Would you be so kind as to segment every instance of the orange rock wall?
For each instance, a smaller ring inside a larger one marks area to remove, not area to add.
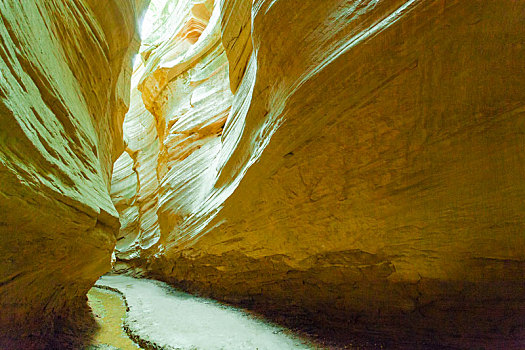
[[[118,216],[109,194],[113,163],[123,151],[122,124],[129,101],[129,83],[132,71],[130,62],[140,43],[136,31],[136,20],[146,5],[141,1],[101,1],[89,0],[67,1],[33,1],[3,1],[0,5],[0,125],[0,337],[14,335],[26,326],[52,331],[54,319],[64,318],[85,303],[87,291],[99,276],[110,269],[111,256],[119,227]]]
[[[379,331],[390,346],[417,339],[420,346],[501,346],[518,349],[523,340],[525,252],[525,192],[523,151],[525,125],[524,52],[523,2],[490,0],[456,1],[228,0],[216,1],[181,1],[175,16],[182,24],[142,54],[145,68],[137,85],[146,109],[153,115],[161,145],[156,168],[151,167],[158,181],[157,205],[158,231],[155,244],[138,250],[129,263],[153,275],[185,288],[248,307],[325,337],[354,343]],[[212,32],[218,27],[221,44],[212,44]],[[206,26],[203,22],[203,5],[211,15]]]

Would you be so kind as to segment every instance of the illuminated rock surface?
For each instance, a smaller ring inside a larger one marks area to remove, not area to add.
[[[525,108],[523,23],[524,1],[434,1],[248,0],[188,1],[160,10],[151,40],[146,38],[135,74],[139,112],[130,111],[126,119],[130,151],[121,158],[124,183],[115,185],[129,189],[133,206],[120,206],[123,245],[118,256],[139,271],[190,290],[257,310],[280,321],[345,343],[360,334],[376,337],[377,331],[388,345],[413,341],[423,348],[433,345],[520,347],[524,339],[525,209],[524,157]],[[149,186],[142,191],[142,176]]]
[[[122,122],[129,104],[129,84],[131,76],[131,58],[140,45],[136,30],[136,20],[145,5],[140,1],[131,0],[113,1],[82,0],[74,1],[31,0],[27,1],[1,1],[0,6],[0,57],[0,298],[0,342],[21,341],[28,344],[4,345],[11,348],[32,348],[29,343],[48,332],[56,331],[71,316],[79,316],[79,310],[86,307],[86,293],[99,276],[111,268],[110,261],[119,227],[118,216],[110,197],[109,190],[113,164],[124,148],[122,140]]]

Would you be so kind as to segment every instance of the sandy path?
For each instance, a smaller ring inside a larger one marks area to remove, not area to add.
[[[88,349],[112,349],[133,350],[140,349],[126,334],[122,326],[126,311],[126,306],[120,295],[114,292],[94,287],[88,292],[88,301],[98,326],[98,328],[93,337],[92,344]]]
[[[95,285],[107,287],[117,290],[124,296],[129,309],[125,323],[128,333],[142,346],[146,348],[169,349],[188,349],[210,350],[214,349],[237,350],[263,349],[274,350],[297,349],[312,349],[313,347],[303,340],[295,337],[287,330],[254,318],[248,314],[232,307],[228,307],[214,301],[193,296],[176,290],[161,282],[124,276],[103,276]]]

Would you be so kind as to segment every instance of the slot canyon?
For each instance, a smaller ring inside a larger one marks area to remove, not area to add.
[[[525,0],[0,0],[0,349],[525,349]]]

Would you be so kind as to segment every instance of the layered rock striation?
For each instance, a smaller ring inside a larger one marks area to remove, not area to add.
[[[134,75],[133,108],[126,117],[125,128],[129,146],[119,160],[113,180],[114,199],[123,226],[118,256],[149,274],[194,291],[260,311],[279,320],[343,342],[355,342],[353,335],[384,334],[383,342],[400,345],[417,338],[419,346],[501,346],[517,349],[524,340],[525,208],[523,145],[525,126],[524,51],[523,2],[490,0],[461,1],[221,0],[214,1],[190,0],[163,3],[150,39],[146,38]]]
[[[169,1],[157,3],[157,17],[151,8],[146,20],[154,18],[151,35],[142,42],[141,56],[135,67],[132,83],[132,106],[125,119],[124,128],[127,149],[116,162],[112,183],[113,199],[120,213],[121,237],[117,246],[117,256],[124,260],[146,257],[162,248],[167,240],[200,210],[213,190],[213,182],[218,174],[212,164],[222,149],[221,134],[233,102],[228,77],[228,61],[220,36],[220,7],[212,1],[182,1],[175,4]],[[196,217],[201,220],[206,214],[201,214]]]
[[[136,32],[136,21],[146,4],[141,1],[103,1],[89,0],[67,1],[1,1],[0,6],[0,125],[0,328],[1,338],[10,337],[16,340],[29,340],[41,333],[54,331],[54,324],[72,315],[86,303],[86,293],[99,276],[111,268],[110,261],[119,228],[118,216],[109,194],[113,163],[123,151],[122,124],[129,102],[129,85],[132,71],[131,58],[138,48],[140,40]]]

